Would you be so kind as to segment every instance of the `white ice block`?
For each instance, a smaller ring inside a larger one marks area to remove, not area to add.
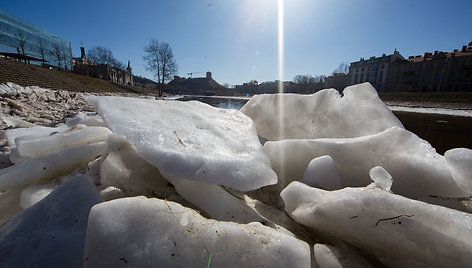
[[[302,182],[310,186],[320,188],[327,190],[336,190],[342,188],[341,180],[335,166],[333,159],[328,155],[324,155],[326,156],[321,156],[314,159],[310,162],[303,176],[303,179],[299,181]]]
[[[307,243],[285,234],[264,226],[259,223],[241,224],[211,220],[205,219],[196,212],[177,203],[156,199],[147,199],[143,197],[134,197],[114,200],[92,207],[89,219],[84,259],[84,267],[116,267],[122,265],[129,265],[135,267],[242,267],[246,266],[257,267],[310,267],[310,250]]]
[[[68,181],[45,198],[31,207],[18,214],[0,229],[0,267],[82,267],[85,241],[88,217],[91,207],[102,201],[89,177],[79,176]]]
[[[272,166],[278,175],[279,179],[279,184],[283,187],[292,181],[297,180],[303,177],[303,173],[312,159],[325,155],[330,155],[335,164],[343,186],[365,186],[371,183],[369,172],[374,166],[381,166],[387,170],[395,180],[391,189],[395,193],[414,198],[422,196],[465,197],[469,195],[459,188],[454,181],[449,171],[448,165],[444,157],[438,154],[431,145],[414,134],[404,129],[394,127],[374,135],[347,139],[316,139],[269,141],[264,144],[264,149],[270,157]]]
[[[46,137],[42,136],[23,136],[15,139],[15,144],[17,145],[18,151],[21,157],[35,158],[52,154],[64,149],[86,146],[88,144],[106,141],[108,135],[112,133],[108,128],[102,127],[85,127],[83,124],[82,127],[78,127],[50,135]]]
[[[404,127],[401,123],[380,99],[375,89],[368,83],[345,87],[342,98],[336,89],[325,89],[311,95],[283,94],[275,94],[257,95],[253,97],[240,110],[255,121],[257,133],[261,136],[269,140],[298,139],[333,138],[349,138],[375,134],[391,127]]]
[[[285,203],[285,209],[294,220],[319,231],[342,239],[375,255],[387,265],[403,264],[442,267],[468,267],[472,261],[472,234],[471,229],[472,215],[454,210],[406,198],[378,188],[346,188],[332,192],[310,187],[300,182],[293,182],[280,193]]]
[[[131,142],[135,147],[141,157],[158,168],[162,175],[166,178],[190,179],[215,184],[229,186],[235,189],[246,191],[255,189],[277,182],[277,178],[270,165],[269,159],[262,149],[252,120],[237,110],[230,110],[215,108],[203,103],[193,101],[189,102],[165,101],[119,97],[95,97],[89,96],[85,98],[95,106],[109,128],[116,134]]]
[[[15,187],[38,182],[44,182],[57,176],[70,172],[79,167],[84,166],[89,162],[103,154],[106,150],[107,147],[106,142],[98,142],[86,146],[62,150],[53,155],[46,156],[41,158],[27,160],[18,164],[0,170],[0,191],[5,191]]]
[[[446,151],[445,155],[449,168],[454,180],[461,189],[465,191],[470,195],[472,195],[472,150],[467,148],[457,148]]]

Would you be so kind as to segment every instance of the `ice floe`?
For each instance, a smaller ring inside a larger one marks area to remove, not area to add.
[[[245,225],[229,222],[223,222],[207,219],[201,216],[196,212],[177,203],[156,199],[147,199],[143,197],[133,197],[110,201],[93,207],[90,213],[84,258],[84,267],[116,267],[122,265],[137,267],[226,267],[230,266],[237,267],[247,266],[258,267],[310,267],[310,249],[307,243],[293,237],[264,226],[259,223],[252,223]]]
[[[414,134],[402,128],[392,127],[380,133],[373,135],[347,139],[296,139],[277,141],[269,141],[264,144],[264,149],[270,157],[272,166],[278,175],[279,183],[284,187],[292,181],[301,179],[310,161],[317,157],[329,155],[333,160],[340,176],[343,187],[352,186],[365,186],[370,183],[369,171],[376,166],[382,166],[395,180],[391,190],[395,193],[410,197],[428,196],[457,197],[465,197],[469,195],[458,187],[451,176],[447,162],[444,156],[439,155],[431,145]]]
[[[450,170],[453,177],[455,181],[460,188],[465,191],[470,195],[472,195],[472,150],[465,148],[457,148],[446,151],[445,157],[449,165]]]
[[[0,267],[53,267],[57,266],[70,267],[82,267],[88,218],[91,207],[102,201],[89,177],[83,176],[78,176],[65,183],[39,202],[17,215],[0,229]]]
[[[341,184],[341,180],[335,166],[333,159],[329,155],[325,155],[316,158],[310,161],[302,179],[300,181],[310,186],[320,188],[327,190],[336,190],[342,188]]]
[[[337,237],[368,250],[388,265],[395,266],[417,266],[421,264],[425,266],[444,267],[468,267],[472,261],[472,238],[471,225],[472,215],[451,209],[425,203],[400,196],[378,188],[346,188],[331,192],[311,187],[299,182],[292,182],[281,194],[285,204],[285,209],[296,221],[320,231]]]
[[[256,189],[277,182],[277,177],[271,168],[270,163],[261,146],[252,120],[239,111],[219,109],[199,102],[178,102],[118,97],[86,97],[88,101],[95,105],[98,111],[107,125],[113,132],[131,142],[144,159],[157,167],[163,176],[167,178],[188,179],[227,186],[244,191]]]
[[[256,124],[257,131],[259,135],[269,140],[299,139],[334,138],[349,138],[375,134],[391,127],[404,127],[401,123],[379,98],[375,89],[368,83],[347,87],[343,92],[343,98],[336,89],[326,89],[311,95],[281,94],[256,95],[248,101],[241,111],[253,119]]]
[[[2,113],[0,173],[0,267],[38,266],[107,267],[127,266],[210,267],[246,266],[253,267],[468,267],[472,261],[472,187],[472,150],[464,148],[451,149],[443,157],[427,142],[405,129],[382,102],[368,83],[346,88],[342,98],[335,90],[325,90],[306,96],[290,94],[252,97],[242,112],[215,108],[198,102],[160,101],[151,96],[138,98],[85,96],[94,106],[86,105],[81,94],[8,84],[0,85],[0,104],[6,108]],[[285,116],[281,126],[278,117],[278,106],[281,102]]]

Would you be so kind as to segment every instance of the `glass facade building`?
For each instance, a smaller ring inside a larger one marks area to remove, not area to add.
[[[25,55],[46,61],[45,64],[62,69],[71,70],[72,68],[72,56],[70,42],[69,42],[30,23],[24,21],[1,10],[0,11],[0,53],[9,53]],[[30,61],[31,64],[41,65],[42,61]]]

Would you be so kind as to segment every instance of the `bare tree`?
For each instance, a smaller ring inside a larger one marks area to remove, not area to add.
[[[154,39],[151,39],[150,43],[145,49],[146,54],[143,58],[146,64],[145,63],[146,70],[153,72],[155,76],[158,80],[159,95],[161,95],[165,85],[166,81],[170,81],[177,72],[178,68],[176,63],[174,57],[172,50],[169,44],[164,42],[160,42]]]
[[[341,63],[333,72],[332,75],[341,74],[347,74],[349,71],[349,65],[351,65],[347,62],[343,62],[345,63]]]
[[[63,57],[63,53],[62,49],[59,45],[55,44],[54,43],[53,48],[50,52],[51,55],[56,58],[56,59],[58,63],[58,68],[61,69],[62,69],[61,64]]]
[[[312,93],[317,91],[323,88],[324,80],[325,80],[325,76],[321,75],[317,75],[313,77],[312,75],[296,75],[293,80],[293,81],[296,85],[296,92],[299,93]]]
[[[43,67],[45,64],[46,49],[42,41],[43,40],[40,40],[38,46],[38,50],[41,56],[42,62]]]
[[[96,46],[89,50],[88,49],[88,53],[87,58],[91,61],[98,64],[106,64],[113,67],[120,69],[125,69],[125,65],[114,57],[111,51],[111,50],[108,49],[100,46]]]
[[[311,75],[296,75],[293,80],[296,84],[308,84],[313,83],[315,82],[315,78]]]
[[[24,32],[20,31],[18,31],[15,35],[16,41],[15,39],[16,43],[15,45],[18,52],[20,54],[26,57],[26,45],[29,39],[28,38]],[[25,58],[23,62],[27,62]],[[29,61],[28,62],[29,64]]]

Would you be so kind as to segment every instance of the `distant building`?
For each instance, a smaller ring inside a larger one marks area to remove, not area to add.
[[[231,92],[214,80],[211,72],[207,72],[206,77],[194,78],[183,78],[178,76],[174,76],[174,78],[167,86],[165,90],[167,93],[174,94],[204,95],[229,95]]]
[[[390,64],[400,59],[404,59],[402,55],[397,51],[395,50],[393,54],[389,55],[384,54],[380,57],[373,56],[366,60],[361,57],[360,61],[350,63],[348,77],[348,81],[350,85],[357,84],[365,82],[369,82],[379,91],[385,91],[385,84],[389,67]]]
[[[325,79],[324,87],[327,88],[334,88],[338,90],[339,91],[343,91],[345,87],[346,87],[350,84],[349,81],[349,76],[348,74],[340,73],[334,73],[333,75],[329,76],[328,75]]]
[[[457,49],[452,52],[446,52],[436,51],[434,53],[426,53],[422,56],[411,56],[405,60],[399,60],[391,64],[388,74],[386,87],[392,91],[420,91],[424,92],[465,91],[472,91],[472,42],[467,46],[463,46],[460,51]]]
[[[144,77],[138,76],[134,76],[133,74],[133,81],[134,85],[140,87],[144,88],[157,89],[158,83],[154,81]]]
[[[102,79],[110,81],[114,83],[123,84],[134,85],[133,80],[132,70],[130,66],[130,62],[128,60],[128,67],[124,70],[105,64],[97,64],[91,61],[86,59],[85,49],[81,46],[81,58],[73,58],[74,66],[74,73],[86,76]]]
[[[72,59],[71,46],[69,42],[34,25],[4,12],[0,9],[0,54],[5,57],[14,58],[18,60],[28,61],[33,64],[40,65],[45,65],[56,68],[70,70],[72,67]],[[60,62],[57,60],[59,55]]]
[[[263,94],[275,94],[279,92],[279,86],[280,80],[273,81],[268,81],[260,83],[253,81],[248,83],[244,83],[241,85],[235,85],[235,93],[239,95],[245,95],[250,94],[248,95]],[[282,81],[283,89],[283,93],[297,93],[297,84],[291,81]]]

